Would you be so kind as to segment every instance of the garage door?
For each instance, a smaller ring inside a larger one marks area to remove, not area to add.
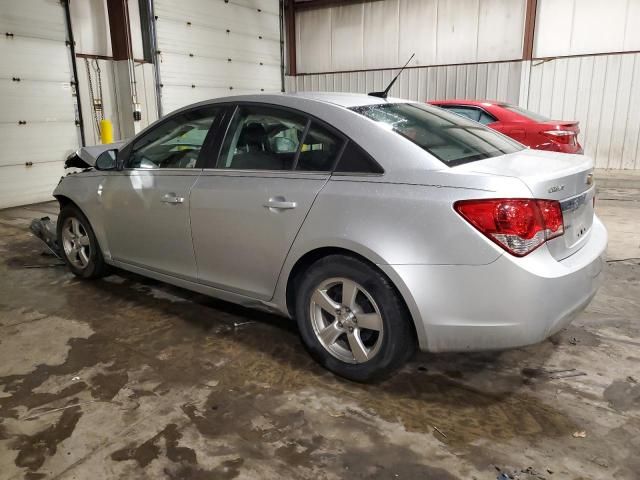
[[[0,106],[0,202],[0,208],[37,202],[51,199],[51,192],[64,172],[63,165],[66,156],[78,147],[78,132],[75,123],[74,99],[71,88],[72,71],[69,49],[65,44],[66,36],[64,7],[56,0],[26,0],[16,1],[0,0]]]
[[[154,13],[156,20],[157,47],[159,52],[159,70],[163,115],[194,102],[222,96],[261,92],[277,92],[281,90],[281,70],[279,6],[278,0],[230,0],[226,1],[200,0],[154,0]]]

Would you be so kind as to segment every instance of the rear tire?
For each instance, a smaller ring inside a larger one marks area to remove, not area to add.
[[[78,207],[72,204],[68,204],[61,209],[57,223],[57,235],[61,256],[73,274],[81,278],[88,279],[101,278],[109,272],[93,230],[88,220]]]
[[[383,379],[402,366],[415,352],[416,340],[410,316],[399,294],[386,276],[372,266],[356,258],[344,255],[331,255],[317,261],[306,271],[296,292],[296,317],[303,342],[312,357],[327,369],[342,377],[359,382],[370,382]]]

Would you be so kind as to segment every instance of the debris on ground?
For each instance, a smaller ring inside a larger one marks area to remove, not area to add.
[[[502,468],[495,466],[496,469],[499,473],[495,480],[546,480],[549,478],[531,466],[525,468],[519,469],[514,469]],[[546,469],[549,474],[554,473],[550,470]]]
[[[447,438],[447,435],[440,430],[437,426],[433,426],[433,429],[445,438]]]
[[[56,267],[65,266],[65,264],[61,262],[57,263],[49,264],[33,264],[23,265],[23,268],[30,269],[47,268],[51,268]]]
[[[233,322],[234,329],[235,328],[236,328],[250,324],[255,323],[254,321],[247,321],[243,322]]]
[[[57,240],[56,223],[51,221],[50,217],[46,216],[41,218],[33,220],[30,225],[30,230],[35,236],[43,241],[51,252],[58,258],[61,259],[60,250]]]
[[[627,379],[630,383],[638,384],[638,380],[632,376],[628,376]]]
[[[528,383],[532,383],[531,382],[533,378],[556,379],[561,379],[581,376],[585,376],[587,374],[584,372],[578,371],[574,368],[564,369],[549,370],[541,368],[522,368],[522,374],[527,377]]]
[[[586,431],[577,431],[573,433],[573,437],[576,438],[586,438],[587,434],[586,435]]]
[[[593,463],[604,468],[608,468],[609,467],[608,462],[603,458],[599,457],[595,457],[591,459],[591,462],[594,462]]]

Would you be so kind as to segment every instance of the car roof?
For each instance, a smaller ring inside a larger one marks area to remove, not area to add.
[[[285,99],[297,100],[301,103],[306,101],[317,102],[348,108],[371,105],[376,105],[388,103],[408,103],[412,101],[391,97],[384,99],[379,97],[358,93],[334,92],[296,92],[294,93],[266,93],[221,97],[188,106],[188,108],[204,104],[232,102],[240,102],[244,101],[266,103],[282,104]]]
[[[375,96],[359,93],[335,92],[297,92],[286,94],[286,95],[324,102],[333,104],[348,108],[362,106],[373,105],[377,105],[385,103],[406,103],[411,101],[402,99],[390,97],[385,99]]]

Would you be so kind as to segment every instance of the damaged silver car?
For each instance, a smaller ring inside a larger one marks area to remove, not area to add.
[[[296,319],[303,342],[313,357],[332,372],[360,382],[386,376],[402,365],[417,348],[431,352],[500,349],[537,343],[566,326],[589,302],[598,289],[608,234],[594,212],[593,161],[586,156],[533,151],[475,122],[431,106],[375,95],[315,94],[263,95],[222,98],[193,105],[168,115],[125,143],[83,149],[68,162],[84,170],[65,176],[54,192],[61,206],[56,235],[62,256],[73,273],[82,278],[97,278],[114,266],[239,304],[267,309]]]

